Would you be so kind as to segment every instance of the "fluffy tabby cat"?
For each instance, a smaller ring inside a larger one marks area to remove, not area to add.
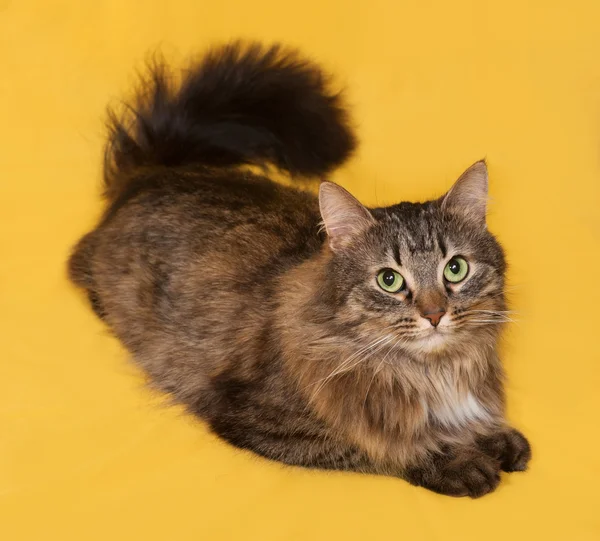
[[[525,470],[531,454],[527,440],[504,420],[503,370],[496,347],[506,315],[504,288],[505,261],[501,247],[486,227],[487,170],[482,161],[469,168],[443,197],[423,203],[403,203],[383,208],[366,208],[341,186],[323,181],[318,195],[281,185],[240,165],[273,165],[297,178],[322,177],[347,159],[356,145],[340,96],[329,91],[321,70],[286,48],[237,44],[212,50],[175,83],[165,66],[155,65],[126,116],[111,115],[105,166],[107,209],[98,226],[79,242],[69,262],[71,280],[86,290],[93,307],[156,384],[207,422],[215,433],[234,445],[291,465],[392,475],[446,495],[479,497],[495,489],[503,472]]]

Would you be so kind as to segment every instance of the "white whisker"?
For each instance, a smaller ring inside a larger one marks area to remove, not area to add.
[[[313,394],[311,398],[314,398],[327,383],[331,379],[340,374],[351,370],[356,366],[371,356],[394,339],[394,335],[386,335],[363,347],[349,357],[339,365],[326,377],[311,384],[312,385],[320,384]],[[370,354],[365,357],[361,356],[370,351]],[[351,362],[357,359],[354,363]]]

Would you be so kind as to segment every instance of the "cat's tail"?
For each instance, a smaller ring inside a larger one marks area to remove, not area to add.
[[[118,194],[132,171],[140,167],[200,164],[219,167],[246,164],[273,164],[293,175],[321,176],[348,159],[356,144],[340,95],[329,90],[327,78],[319,68],[293,51],[276,45],[266,49],[257,43],[243,44],[238,42],[212,50],[182,75],[181,81],[177,85],[163,62],[154,62],[148,77],[144,79],[133,102],[122,116],[109,112],[110,137],[106,149],[104,172],[107,194],[111,198]]]

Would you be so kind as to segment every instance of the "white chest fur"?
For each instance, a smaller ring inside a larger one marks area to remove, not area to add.
[[[449,385],[437,389],[434,395],[423,405],[428,414],[429,418],[447,427],[456,427],[463,426],[474,421],[485,421],[491,419],[491,415],[479,401],[475,397],[471,392],[463,393],[459,393],[454,386]]]

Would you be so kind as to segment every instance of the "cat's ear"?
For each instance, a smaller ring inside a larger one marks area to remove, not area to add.
[[[442,199],[442,209],[458,213],[471,220],[480,224],[485,227],[488,193],[488,175],[486,163],[482,160],[477,162],[468,168],[458,179],[447,193]]]
[[[329,244],[332,250],[339,250],[349,243],[353,237],[366,229],[374,223],[374,219],[370,212],[354,197],[342,187],[330,182],[324,182],[320,185],[319,196],[319,202],[321,215],[329,240]]]

